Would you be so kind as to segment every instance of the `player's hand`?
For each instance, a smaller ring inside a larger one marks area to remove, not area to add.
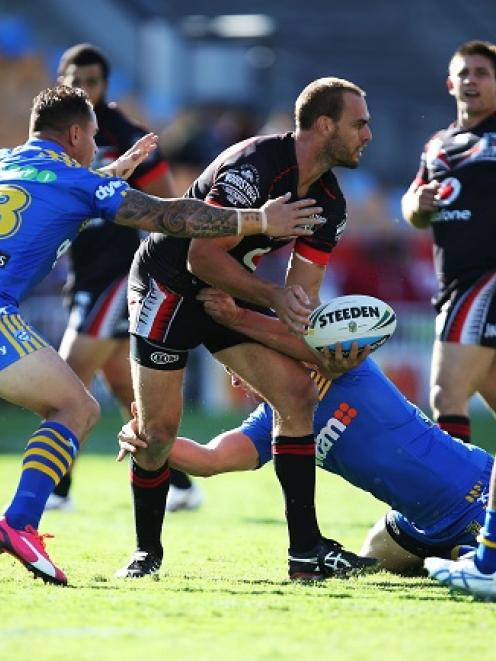
[[[227,293],[221,290],[212,288],[204,288],[198,294],[196,298],[202,302],[207,313],[218,323],[225,326],[232,327],[236,326],[241,320],[243,310],[237,306],[234,299]]]
[[[290,285],[276,290],[271,305],[279,318],[287,327],[291,333],[301,337],[306,333],[306,329],[309,323],[309,318],[313,309],[310,300],[305,291],[300,285]]]
[[[123,426],[118,434],[119,451],[115,461],[120,462],[129,454],[135,454],[139,448],[146,448],[148,447],[146,442],[138,437],[138,421],[136,417],[133,417],[130,421]]]
[[[267,226],[264,234],[275,237],[284,237],[311,236],[315,229],[327,221],[318,215],[324,210],[320,206],[316,206],[316,201],[311,198],[288,203],[292,193],[286,193],[285,195],[269,201],[264,204],[261,208],[265,212],[267,220]]]
[[[357,343],[353,342],[348,356],[345,356],[340,341],[335,344],[335,351],[331,351],[327,348],[323,348],[321,351],[313,350],[320,373],[331,380],[338,377],[361,364],[371,353],[371,346],[369,345],[360,350]]]
[[[157,147],[158,136],[153,133],[148,133],[137,141],[133,146],[107,167],[101,168],[101,172],[127,179],[132,175],[134,171]]]
[[[428,184],[420,186],[416,191],[418,210],[420,212],[433,213],[438,207],[438,192],[440,185],[439,181],[433,180]]]

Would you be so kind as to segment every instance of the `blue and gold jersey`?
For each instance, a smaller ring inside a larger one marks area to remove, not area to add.
[[[323,377],[313,374],[320,393],[320,401],[314,417],[314,431],[316,442],[316,463],[324,469],[335,473],[399,511],[420,528],[427,528],[450,513],[463,502],[472,503],[479,495],[477,486],[492,457],[481,449],[454,439],[432,422],[393,385],[370,358],[363,364],[333,381],[332,385]],[[261,465],[271,459],[272,410],[267,404],[261,404],[241,426],[240,430],[250,438],[258,450]]]
[[[93,216],[113,220],[129,187],[125,181],[118,177],[108,177],[83,167],[65,153],[60,145],[51,141],[32,139],[26,143],[13,149],[0,150],[0,304],[17,306],[32,286],[43,278],[67,249],[85,221]]]

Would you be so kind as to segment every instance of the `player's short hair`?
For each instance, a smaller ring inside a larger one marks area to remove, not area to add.
[[[343,97],[345,92],[350,92],[358,96],[365,97],[366,93],[359,87],[355,84],[347,80],[334,77],[325,77],[313,81],[303,89],[296,100],[295,107],[295,119],[296,127],[303,130],[310,129],[319,116],[325,115],[336,121],[340,120],[344,105],[344,101]]]
[[[110,66],[108,60],[97,47],[89,43],[81,43],[73,46],[65,51],[61,56],[58,67],[58,76],[64,76],[70,65],[81,66],[88,66],[96,64],[100,65],[104,79],[108,80],[110,73]]]
[[[456,57],[464,57],[472,55],[479,55],[488,59],[491,63],[496,76],[496,45],[488,41],[478,40],[473,40],[464,43],[455,51],[450,60],[449,65],[449,69],[451,69],[451,64]]]
[[[30,118],[30,133],[44,131],[62,132],[74,124],[84,124],[91,119],[93,107],[86,93],[78,88],[72,88],[64,85],[60,85],[55,87],[44,89],[33,100]]]

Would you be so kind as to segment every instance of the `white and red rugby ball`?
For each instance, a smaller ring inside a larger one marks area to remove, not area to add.
[[[396,316],[394,310],[385,302],[375,297],[363,295],[348,295],[335,298],[315,309],[310,316],[310,322],[305,340],[310,347],[319,350],[326,348],[334,352],[336,342],[340,342],[345,356],[350,351],[353,342],[357,342],[359,348],[371,345],[373,351],[385,343],[394,332],[396,325]]]

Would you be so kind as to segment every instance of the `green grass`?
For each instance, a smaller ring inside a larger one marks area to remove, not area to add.
[[[290,584],[286,579],[286,536],[281,495],[270,465],[256,473],[218,476],[201,482],[207,497],[200,511],[168,515],[166,522],[166,563],[159,580],[124,581],[113,578],[113,572],[127,560],[134,543],[126,466],[116,464],[110,455],[85,453],[80,460],[75,477],[74,495],[78,509],[73,513],[46,513],[41,529],[53,532],[57,538],[48,541],[50,553],[68,574],[71,585],[66,589],[42,585],[7,555],[0,557],[0,658],[43,661],[193,659],[198,660],[331,658],[340,660],[452,659],[464,654],[492,656],[494,605],[478,602],[467,596],[455,596],[426,578],[403,579],[388,573],[348,580],[333,580],[313,587]],[[318,471],[318,507],[323,531],[357,551],[368,527],[386,510],[385,506],[337,478]],[[5,454],[0,461],[0,503],[7,501],[17,481],[20,456]],[[204,419],[188,415],[185,432],[195,435],[192,424],[201,425],[197,434],[205,440],[233,419]],[[33,421],[8,413],[9,430],[0,416],[2,441],[28,431]],[[118,419],[109,415],[93,439],[94,449],[110,447]],[[492,421],[485,421],[480,428],[490,430]]]

